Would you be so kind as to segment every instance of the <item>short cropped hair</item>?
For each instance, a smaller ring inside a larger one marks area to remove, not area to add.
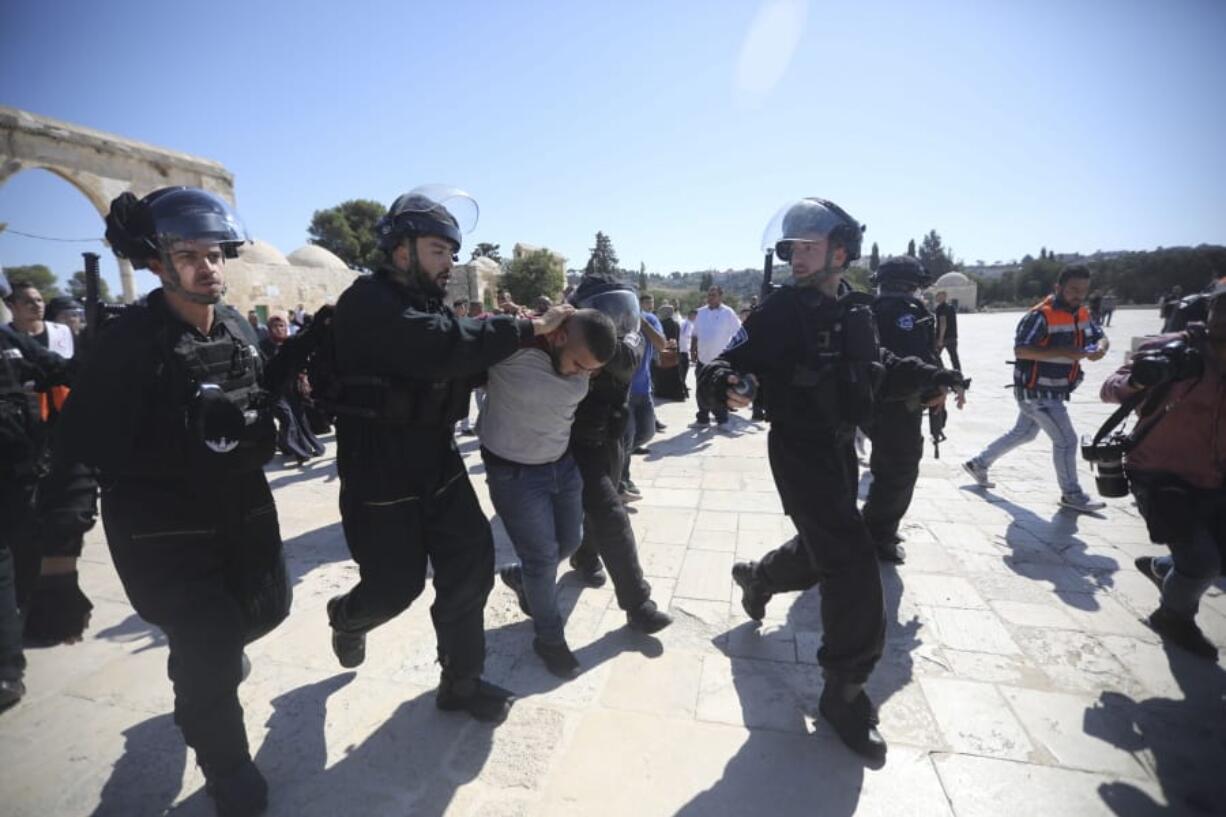
[[[24,279],[18,279],[10,282],[10,286],[11,294],[5,299],[11,303],[15,303],[16,299],[16,295],[19,291],[31,289],[39,290],[31,281]]]
[[[1058,285],[1063,286],[1069,281],[1075,279],[1083,279],[1087,280],[1091,278],[1091,272],[1087,265],[1080,264],[1066,266],[1062,269],[1057,280]]]
[[[617,338],[616,328],[612,320],[605,314],[595,309],[585,308],[575,311],[567,320],[566,325],[570,331],[580,333],[584,343],[598,361],[603,365],[613,358],[616,350]]]

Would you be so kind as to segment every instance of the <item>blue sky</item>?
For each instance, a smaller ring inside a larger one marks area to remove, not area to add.
[[[890,255],[934,227],[966,261],[1016,258],[1045,246],[1064,252],[1226,242],[1226,48],[1226,3],[1209,0],[1067,0],[850,3],[730,0],[650,2],[213,2],[209,4],[8,0],[0,13],[0,103],[221,161],[236,175],[238,207],[252,234],[288,252],[304,243],[312,211],[354,197],[389,200],[419,183],[444,182],[466,188],[481,202],[481,220],[471,240],[548,245],[582,265],[597,229],[610,233],[623,264],[661,272],[757,265],[762,230],[779,205],[802,194],[830,197],[868,225],[867,239]],[[68,238],[101,235],[101,221],[82,196],[44,171],[21,172],[0,189],[0,219],[25,232]],[[0,265],[46,262],[64,279],[79,267],[80,246],[0,235]],[[115,283],[115,262],[104,254],[104,272]]]

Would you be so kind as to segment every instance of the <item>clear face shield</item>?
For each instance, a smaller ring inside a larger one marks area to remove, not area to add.
[[[638,295],[630,290],[618,289],[595,293],[575,303],[576,308],[590,308],[602,312],[613,321],[618,337],[624,337],[637,333],[641,323],[641,312]]]
[[[438,184],[420,186],[397,198],[388,212],[387,219],[390,225],[402,225],[421,235],[436,235],[452,242],[456,250],[453,254],[453,262],[458,260],[458,249],[462,243],[462,236],[469,234],[475,229],[479,220],[479,206],[471,195],[456,187]]]

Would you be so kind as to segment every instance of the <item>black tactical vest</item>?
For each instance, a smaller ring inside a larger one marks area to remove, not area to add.
[[[803,360],[794,367],[791,385],[806,392],[819,417],[826,423],[860,425],[872,418],[874,393],[884,371],[880,361],[880,350],[873,316],[870,308],[871,296],[853,291],[835,301],[811,290],[799,291],[793,296],[797,307],[796,319],[803,336]]]

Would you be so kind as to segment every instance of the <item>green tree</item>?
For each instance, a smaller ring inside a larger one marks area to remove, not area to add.
[[[638,291],[641,293],[647,293],[649,284],[648,277],[645,270],[645,263],[641,262],[637,280]]]
[[[498,264],[502,264],[503,260],[500,254],[500,245],[484,242],[477,244],[472,251],[470,258],[475,259],[479,257],[485,257]]]
[[[507,290],[512,300],[520,304],[531,304],[542,295],[555,299],[565,286],[565,272],[562,262],[547,249],[542,249],[523,254],[510,262],[500,280],[500,288]]]
[[[923,239],[918,252],[918,257],[935,280],[953,269],[954,263],[947,250],[943,247],[940,235],[933,228]]]
[[[383,254],[378,248],[376,224],[386,213],[386,208],[378,202],[362,199],[354,199],[325,210],[315,211],[308,230],[311,242],[332,252],[353,269],[373,271],[383,262]]]
[[[84,304],[86,297],[86,279],[84,271],[76,271],[72,276],[68,283],[69,294],[75,299]],[[99,288],[98,296],[101,302],[111,302],[112,299],[107,281],[99,275],[98,284]]]
[[[880,264],[880,257],[878,245],[875,241],[872,245],[869,263],[870,272],[876,272]]]
[[[1040,260],[1046,260],[1048,256],[1046,247],[1041,247]]]
[[[908,244],[907,255],[912,257],[916,257],[916,247],[914,239],[911,239]]]
[[[62,294],[56,284],[56,276],[46,265],[40,264],[33,265],[6,267],[4,273],[10,284],[19,281],[29,282],[37,288],[45,301]]]
[[[709,271],[703,273],[699,283],[698,290],[703,293],[706,293],[714,283],[713,274]]]
[[[617,276],[620,271],[618,266],[619,261],[610,238],[602,232],[598,230],[595,240],[595,247],[592,248],[590,257],[585,268],[585,273],[591,273]]]

